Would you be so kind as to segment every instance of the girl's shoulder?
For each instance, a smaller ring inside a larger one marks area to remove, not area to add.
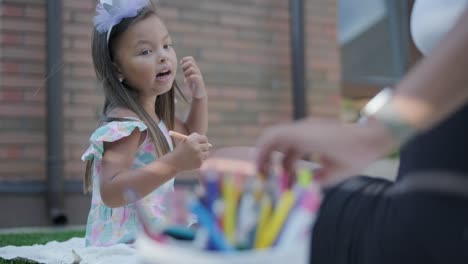
[[[123,108],[118,107],[113,109],[106,114],[107,117],[111,118],[122,119],[131,118],[135,119],[139,119],[138,115],[129,109]]]
[[[105,123],[94,131],[91,136],[89,142],[90,146],[83,156],[82,155],[82,160],[85,160],[93,158],[101,159],[104,151],[103,146],[105,142],[114,142],[120,139],[127,137],[132,134],[136,130],[142,132],[142,139],[146,134],[147,126],[135,115],[129,115],[130,113],[124,111],[118,113],[116,112],[108,114],[107,120],[105,120]]]

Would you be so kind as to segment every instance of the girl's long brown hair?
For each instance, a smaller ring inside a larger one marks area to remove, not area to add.
[[[99,33],[94,28],[92,43],[92,57],[97,79],[104,90],[105,100],[102,113],[104,117],[102,122],[107,122],[115,120],[123,120],[120,118],[112,118],[107,115],[113,109],[119,107],[128,109],[136,114],[147,126],[149,135],[154,145],[156,152],[156,156],[160,157],[171,151],[168,142],[156,123],[137,101],[137,91],[124,82],[119,81],[116,69],[113,62],[115,55],[115,43],[123,33],[133,24],[149,17],[153,15],[157,15],[155,7],[153,3],[140,11],[137,16],[124,19],[118,24],[113,26],[108,45],[106,39],[107,32]],[[158,96],[155,105],[155,111],[157,116],[162,120],[169,130],[173,129],[174,125],[175,111],[175,89],[185,99],[174,80],[172,88],[164,94]],[[93,160],[87,160],[86,169],[83,188],[85,194],[92,190],[92,185],[91,174],[93,166]]]

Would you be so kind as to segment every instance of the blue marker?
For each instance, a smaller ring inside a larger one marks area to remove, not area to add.
[[[207,208],[212,212],[214,212],[213,207],[214,203],[219,199],[220,195],[219,176],[213,171],[208,171],[205,177],[205,196],[204,203]]]
[[[204,227],[208,232],[209,237],[212,242],[217,250],[224,251],[233,251],[233,247],[230,246],[225,238],[222,233],[211,213],[200,203],[198,199],[192,198],[189,202],[189,208],[198,218],[200,225]]]
[[[177,226],[170,226],[166,228],[165,228],[163,232],[163,234],[164,234],[178,240],[182,240],[191,241],[195,239],[195,231],[191,229],[185,227]]]
[[[219,209],[220,197],[219,175],[214,171],[211,170],[206,172],[204,183],[204,195],[201,200],[204,206],[210,211],[211,215],[215,217],[215,220],[219,227],[221,227],[219,224],[222,213]],[[207,249],[210,250],[216,250],[217,248],[213,241],[210,239],[208,240]]]

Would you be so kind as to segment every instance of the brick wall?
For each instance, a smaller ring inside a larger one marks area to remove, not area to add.
[[[254,144],[263,127],[276,123],[291,120],[292,110],[290,60],[289,11],[288,0],[159,0],[159,12],[165,21],[171,34],[179,58],[190,55],[197,59],[204,75],[209,95],[209,116],[210,126],[208,136],[217,147]],[[45,179],[45,91],[46,87],[45,52],[45,0],[2,0],[0,7],[0,180],[27,179]],[[65,178],[70,179],[81,179],[85,167],[78,159],[87,146],[89,135],[96,127],[103,100],[102,94],[97,87],[91,62],[90,41],[95,0],[63,0],[64,54],[64,64],[56,66],[63,69],[64,76],[65,156]],[[334,0],[307,0],[306,4],[307,56],[307,73],[309,114],[336,116],[338,112],[340,72],[339,53],[335,39],[336,25],[336,4]],[[179,101],[178,108],[182,114],[187,110],[187,105]],[[183,83],[180,75],[178,83]]]
[[[99,116],[101,112],[104,99],[102,92],[95,79],[95,75],[92,63],[91,50],[91,38],[93,27],[93,22],[92,22],[96,0],[63,0],[63,25],[64,39],[63,43],[64,55],[64,103],[65,107],[64,111],[65,123],[65,158],[66,162],[64,168],[67,177],[74,179],[82,179],[84,172],[84,164],[80,159],[81,155],[86,149],[90,134],[97,128]]]
[[[307,62],[308,100],[308,109],[310,114],[315,116],[338,117],[340,113],[341,67],[339,45],[337,38],[337,1],[325,0],[305,0],[307,13],[306,24],[307,38],[306,42]]]
[[[13,180],[19,179],[26,180],[45,178],[45,86],[46,82],[45,67],[45,19],[44,0],[5,0],[0,2],[0,121],[0,179]]]

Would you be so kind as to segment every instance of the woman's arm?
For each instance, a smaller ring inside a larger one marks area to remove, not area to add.
[[[396,93],[392,101],[395,107],[399,112],[402,118],[417,129],[424,130],[433,126],[455,111],[468,101],[468,8],[458,21],[456,25],[451,31],[447,33],[438,46],[423,59],[400,83],[396,88]]]
[[[314,154],[318,156],[322,168],[318,176],[327,182],[335,182],[359,172],[372,161],[381,157],[400,144],[395,136],[379,119],[368,122],[364,125],[354,124],[347,124],[332,120],[311,119],[291,124],[282,125],[271,128],[261,136],[258,144],[259,148],[257,159],[260,170],[266,170],[271,160],[271,152],[278,151],[285,153],[284,166],[291,168],[294,161],[308,154]],[[455,27],[445,37],[438,46],[409,73],[396,88],[396,93],[390,103],[404,123],[421,131],[432,127],[468,102],[468,11],[466,10]]]

